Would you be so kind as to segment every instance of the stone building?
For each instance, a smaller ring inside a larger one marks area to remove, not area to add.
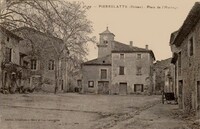
[[[22,38],[16,35],[10,31],[1,26],[0,27],[0,66],[1,64],[0,71],[0,88],[12,92],[10,93],[15,92],[16,88],[22,85],[29,85],[29,72],[30,72],[27,67],[26,64],[28,60],[26,58],[26,54],[23,53],[20,48],[20,41],[23,40]]]
[[[177,90],[179,107],[184,109],[185,111],[189,112],[193,110],[199,110],[200,108],[200,20],[200,3],[196,2],[186,18],[183,24],[179,30],[171,34],[170,44],[173,55],[172,62],[175,66],[175,73],[174,71],[175,78],[175,82]]]
[[[164,60],[158,61],[157,60],[155,64],[154,62],[154,66],[155,80],[155,84],[153,90],[155,94],[161,94],[162,89],[165,92],[171,92],[175,93],[174,78],[174,66],[175,65],[171,64],[171,58],[169,58]]]
[[[122,95],[134,93],[138,93],[147,94],[152,93],[153,81],[153,62],[155,59],[154,55],[152,51],[148,49],[148,45],[146,45],[146,48],[140,48],[133,46],[132,40],[129,45],[115,41],[114,39],[115,35],[108,30],[108,28],[102,33],[100,33],[100,40],[98,45],[98,58],[89,61],[82,64],[82,92],[89,92],[103,94],[120,94]]]
[[[66,58],[68,54],[68,50],[65,46],[63,40],[41,32],[31,28],[27,27],[23,27],[13,30],[14,33],[25,39],[21,42],[20,49],[24,51],[28,56],[29,60],[28,65],[31,70],[30,85],[32,87],[36,87],[36,90],[42,90],[48,92],[54,92],[55,88],[59,91],[66,91],[68,90],[67,83],[67,62]]]

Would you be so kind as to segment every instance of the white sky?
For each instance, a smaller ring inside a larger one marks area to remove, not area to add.
[[[147,43],[150,49],[153,51],[157,60],[165,59],[171,57],[171,53],[169,43],[170,34],[175,31],[181,26],[190,10],[194,4],[196,0],[84,0],[85,4],[89,6],[92,6],[88,13],[88,18],[93,22],[93,26],[94,30],[93,34],[99,41],[99,33],[103,32],[108,25],[110,31],[116,35],[115,40],[118,41],[129,44],[129,41],[133,41],[133,45],[135,46],[144,48]],[[89,50],[88,60],[93,59],[97,57],[97,53],[98,49],[94,44],[88,44]],[[99,8],[99,5],[127,5],[128,8]],[[153,9],[147,8],[148,5],[157,7],[158,6],[166,6],[176,8],[174,9],[156,9],[158,8]],[[133,8],[129,8],[131,5],[136,6],[143,6],[142,9]]]

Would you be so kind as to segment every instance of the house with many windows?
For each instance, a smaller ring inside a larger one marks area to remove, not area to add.
[[[28,59],[26,58],[27,56],[20,48],[20,41],[24,40],[23,39],[10,31],[1,26],[0,27],[0,71],[0,86],[1,90],[13,93],[15,92],[16,88],[22,85],[29,85],[30,77],[30,71],[27,66]]]
[[[175,68],[174,77],[175,75],[175,85],[177,90],[176,90],[178,97],[178,99],[179,107],[184,109],[186,112],[197,111],[200,109],[200,3],[196,2],[186,18],[183,24],[179,30],[171,34],[170,44],[172,53],[173,53],[173,57],[171,62],[174,64]]]
[[[100,40],[98,45],[98,58],[86,62],[82,64],[82,92],[87,93],[87,92],[101,94],[119,94],[124,95],[134,93],[138,93],[147,94],[152,93],[153,81],[153,63],[155,59],[153,51],[148,49],[148,44],[145,48],[141,48],[133,46],[132,40],[129,45],[115,41],[114,38],[116,36],[107,29],[102,33],[100,33]]]
[[[20,42],[21,45],[19,46],[23,53],[27,54],[29,59],[29,62],[23,62],[25,66],[26,65],[31,69],[30,86],[36,89],[37,90],[42,90],[48,92],[55,92],[55,90],[60,91],[66,91],[68,90],[67,83],[67,61],[66,57],[67,57],[69,53],[67,48],[62,40],[51,35],[46,34],[29,27],[22,27],[14,30],[12,31],[16,34],[24,39],[24,40]]]

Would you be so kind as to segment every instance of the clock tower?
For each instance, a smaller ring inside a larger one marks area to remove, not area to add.
[[[103,57],[107,55],[111,54],[112,49],[113,45],[113,43],[115,35],[109,31],[108,26],[107,29],[103,32],[99,34],[100,36],[99,44],[97,45],[98,47],[98,58],[101,57]]]

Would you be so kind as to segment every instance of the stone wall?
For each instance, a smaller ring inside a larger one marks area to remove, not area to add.
[[[82,92],[85,93],[98,93],[98,82],[101,81],[109,81],[109,85],[110,87],[111,80],[111,66],[105,66],[101,65],[103,66],[95,65],[84,65],[82,68],[82,72],[83,76],[82,81],[82,87],[83,85]],[[107,79],[101,79],[100,74],[100,70],[102,69],[107,69]],[[88,81],[94,81],[94,87],[88,87]],[[110,88],[108,89],[110,92]]]
[[[21,44],[20,48],[23,51],[28,55],[30,59],[32,58],[36,58],[37,60],[37,68],[36,70],[32,70],[32,78],[36,77],[40,77],[42,79],[36,79],[37,81],[39,80],[42,82],[32,82],[32,84],[37,83],[35,84],[39,84],[43,91],[54,92],[55,88],[55,78],[56,70],[59,74],[59,79],[58,81],[59,85],[58,90],[61,91],[62,89],[62,82],[63,84],[63,90],[67,92],[67,73],[66,66],[67,68],[66,59],[62,60],[62,61],[58,59],[58,53],[62,48],[64,44],[61,39],[57,39],[57,38],[46,35],[44,33],[28,28],[23,28],[18,30],[14,32],[20,36],[22,36],[25,40],[19,43]],[[54,70],[49,70],[49,60],[54,60],[54,66],[56,67],[57,65],[57,71],[54,67]],[[62,56],[67,56],[65,51]]]
[[[153,76],[150,76],[151,72],[152,61],[151,57],[149,53],[124,53],[124,59],[120,59],[120,53],[112,53],[112,91],[114,94],[118,94],[119,92],[119,83],[127,83],[127,92],[128,94],[135,93],[134,89],[134,85],[137,84],[142,84],[143,86],[144,92],[142,93],[151,93],[152,87],[151,81]],[[119,66],[124,66],[125,68],[125,74],[123,75],[119,75]],[[137,67],[141,67],[141,75],[137,75]],[[142,58],[141,59],[137,59],[137,54],[141,54],[142,56]]]
[[[181,79],[183,82],[183,95],[182,102],[180,107],[183,107],[184,110],[188,112],[189,112],[193,109],[196,110],[198,106],[197,103],[197,81],[200,81],[200,21],[196,26],[191,32],[185,39],[182,43],[180,47],[179,47],[181,51],[181,73],[178,77],[177,82],[177,86],[179,89],[178,83]],[[193,36],[194,42],[194,55],[192,56],[189,55],[188,46],[189,39]],[[177,63],[176,65],[178,65]],[[181,99],[180,97],[179,99]]]

